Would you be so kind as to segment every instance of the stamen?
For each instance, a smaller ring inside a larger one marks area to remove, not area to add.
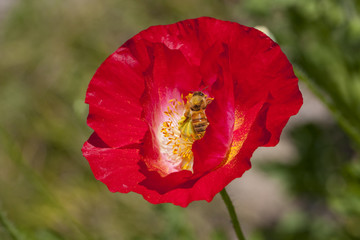
[[[179,101],[176,99],[171,99],[164,113],[167,117],[167,120],[162,123],[160,131],[163,137],[160,140],[161,152],[165,154],[172,164],[179,166],[180,170],[186,170],[193,171],[193,154],[191,149],[195,138],[188,138],[182,135],[179,129],[179,121],[183,115],[185,110],[184,109],[185,105],[183,101]]]

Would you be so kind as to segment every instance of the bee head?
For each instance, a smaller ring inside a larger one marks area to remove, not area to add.
[[[206,103],[206,99],[204,93],[200,92],[201,91],[197,91],[195,92],[194,92],[192,97],[190,101],[190,107],[192,111],[200,111],[201,109],[205,109],[207,104]]]
[[[204,97],[205,96],[203,92],[199,91],[195,91],[193,94],[193,96],[199,96]]]

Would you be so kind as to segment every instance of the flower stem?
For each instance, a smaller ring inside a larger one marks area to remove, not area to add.
[[[232,221],[233,227],[239,240],[245,240],[245,238],[242,232],[235,210],[231,200],[225,188],[220,192],[223,200],[224,201],[230,215]]]

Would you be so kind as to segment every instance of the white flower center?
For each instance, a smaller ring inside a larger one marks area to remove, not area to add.
[[[179,129],[179,122],[184,115],[185,109],[184,102],[173,99],[169,101],[169,105],[164,113],[166,116],[165,120],[159,128],[158,141],[159,139],[160,152],[163,156],[163,160],[172,165],[172,167],[168,169],[169,173],[182,170],[188,170],[193,172],[193,160],[192,145],[195,139],[191,139],[183,136],[182,135]]]

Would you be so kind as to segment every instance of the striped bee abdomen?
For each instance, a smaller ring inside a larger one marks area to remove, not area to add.
[[[204,133],[206,129],[209,124],[204,111],[197,111],[192,113],[191,118],[192,123],[195,133],[200,134],[200,133]]]

